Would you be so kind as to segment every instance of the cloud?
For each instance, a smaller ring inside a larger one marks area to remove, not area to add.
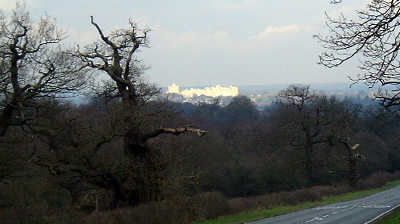
[[[158,49],[161,48],[165,51],[167,51],[179,49],[183,49],[188,52],[194,53],[194,54],[212,49],[217,49],[222,50],[231,49],[239,40],[228,33],[222,30],[211,33],[185,32],[179,32],[158,26],[153,29],[153,32],[150,33],[150,41],[151,45]]]
[[[23,1],[19,0],[0,0],[0,10],[5,11],[10,11],[15,8],[17,2],[22,3],[26,3],[27,7],[29,8],[33,5],[33,1],[35,0],[27,0]]]
[[[291,33],[300,31],[303,28],[298,25],[294,24],[290,24],[292,25],[280,26],[269,26],[267,27],[261,32],[257,35],[249,38],[255,40],[256,39],[261,40],[266,38],[272,35],[281,34]]]
[[[10,11],[15,7],[15,3],[18,1],[10,0],[0,0],[0,9],[3,11]]]
[[[300,33],[302,38],[307,37],[311,38],[311,34],[315,31],[315,27],[309,26],[302,26],[295,24],[280,26],[269,26],[259,33],[252,36],[236,36],[236,35],[222,30],[211,33],[185,32],[179,32],[165,28],[160,26],[156,27],[150,35],[151,39],[152,51],[167,52],[174,52],[178,51],[193,55],[204,54],[208,52],[213,52],[219,54],[229,54],[234,55],[247,54],[251,54],[258,52],[266,51],[277,44],[288,41],[293,38],[299,38]],[[295,35],[288,35],[290,34],[297,34]]]
[[[213,1],[205,7],[207,9],[212,11],[216,11],[221,12],[219,11],[230,12],[235,12],[249,7],[255,3],[255,1],[253,0],[245,0],[233,2],[220,1],[216,0],[214,1]]]
[[[67,38],[66,39],[63,43],[68,47],[75,47],[76,45],[83,46],[90,44],[99,39],[99,34],[94,31],[81,31],[71,28],[60,27],[65,33]]]

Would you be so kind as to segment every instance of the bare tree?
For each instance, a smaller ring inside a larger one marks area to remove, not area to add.
[[[100,36],[101,40],[92,44],[87,46],[82,50],[78,48],[77,54],[85,64],[89,67],[103,71],[112,79],[116,90],[116,96],[121,97],[124,105],[136,105],[140,99],[151,94],[149,91],[143,91],[146,93],[141,93],[141,89],[139,83],[140,76],[146,67],[139,63],[138,59],[135,56],[136,51],[141,47],[148,47],[148,33],[151,29],[139,29],[135,23],[129,20],[130,27],[127,29],[119,29],[112,32],[108,35],[105,35],[99,25],[94,20],[91,16],[91,23],[96,29]]]
[[[157,149],[151,149],[147,143],[151,139],[163,134],[179,135],[186,132],[196,133],[200,136],[205,135],[204,131],[187,126],[183,128],[166,128],[161,125],[155,126],[154,118],[158,112],[145,110],[152,105],[148,101],[157,93],[158,89],[141,81],[141,76],[146,67],[142,65],[136,56],[139,48],[148,46],[148,33],[150,29],[139,29],[134,22],[129,21],[129,29],[116,29],[107,36],[91,16],[90,21],[100,36],[100,40],[81,49],[79,47],[75,53],[87,67],[104,72],[108,77],[106,85],[100,86],[102,96],[111,99],[116,98],[117,100],[107,106],[113,107],[108,114],[110,121],[112,134],[97,141],[91,151],[93,155],[104,149],[110,148],[109,143],[117,139],[119,150],[123,151],[123,158],[127,160],[123,173],[107,172],[107,179],[95,184],[110,183],[119,200],[134,204],[145,201],[159,199],[161,193],[162,171],[165,166],[158,161]],[[106,188],[110,186],[99,186]],[[160,111],[161,107],[155,110]]]
[[[48,16],[44,16],[37,23],[33,23],[24,5],[18,4],[9,17],[3,15],[0,19],[0,126],[0,136],[4,135],[9,127],[14,124],[21,125],[33,119],[32,114],[29,115],[28,108],[32,107],[35,100],[39,97],[49,96],[58,94],[69,93],[83,86],[85,82],[80,62],[71,57],[69,52],[61,50],[60,42],[64,39],[64,32],[56,26],[53,19]]]
[[[101,40],[85,47],[83,51],[78,47],[76,54],[87,66],[105,72],[113,82],[108,82],[106,90],[108,95],[121,98],[122,103],[121,116],[124,117],[125,124],[128,128],[122,131],[125,137],[124,144],[126,153],[140,150],[140,147],[147,139],[155,137],[163,133],[177,134],[184,132],[191,131],[192,129],[184,128],[172,129],[163,127],[149,131],[149,134],[137,128],[139,118],[131,115],[141,109],[137,107],[139,103],[147,100],[156,93],[158,89],[140,82],[140,76],[143,72],[145,68],[135,56],[137,50],[141,47],[148,47],[148,33],[151,29],[139,29],[136,23],[129,21],[129,28],[112,31],[109,35],[105,35],[100,26],[95,22],[93,17],[90,17],[90,22],[95,28],[99,35]]]
[[[325,66],[330,68],[339,66],[352,58],[359,59],[359,64],[358,66],[361,70],[357,77],[351,79],[355,82],[364,82],[367,86],[372,87],[378,85],[380,88],[376,96],[386,107],[395,107],[400,105],[400,62],[398,56],[400,45],[400,1],[396,0],[372,0],[367,6],[365,10],[357,11],[357,19],[348,19],[343,14],[337,19],[327,16],[327,23],[329,30],[329,34],[325,36],[320,34],[315,36],[327,51],[320,54],[320,63]]]
[[[300,111],[303,110],[306,105],[313,101],[313,99],[317,97],[315,93],[315,92],[310,89],[310,86],[300,85],[292,85],[287,88],[283,90],[280,91],[277,96],[277,101],[282,104],[290,105],[291,106],[295,106],[299,112]]]
[[[320,138],[322,122],[321,112],[320,108],[312,106],[314,105],[318,97],[308,86],[298,85],[292,85],[278,93],[277,102],[284,106],[285,113],[280,114],[285,117],[282,119],[290,126],[292,130],[289,137],[290,144],[294,147],[301,148],[304,152],[304,166],[307,176],[307,184],[312,185],[315,180],[315,163],[313,159],[313,155],[316,145],[322,142]],[[298,132],[294,131],[298,129]]]
[[[352,104],[338,101],[335,97],[328,97],[324,94],[316,93],[308,86],[298,85],[293,85],[278,93],[277,102],[283,106],[277,118],[282,121],[282,127],[288,128],[287,133],[290,145],[303,152],[303,164],[306,172],[308,185],[313,185],[317,180],[316,169],[324,167],[317,164],[329,163],[329,158],[325,157],[325,161],[318,161],[317,158],[320,151],[331,152],[335,149],[340,149],[344,147],[351,147],[349,140],[353,134],[351,125],[357,114],[358,107]],[[351,174],[355,174],[354,164],[349,161],[349,166],[351,170]],[[346,151],[350,154],[354,151]]]

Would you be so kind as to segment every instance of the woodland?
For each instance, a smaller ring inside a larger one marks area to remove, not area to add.
[[[349,98],[344,99],[313,90],[311,86],[296,84],[278,92],[274,103],[259,110],[247,96],[237,96],[226,106],[220,106],[218,98],[211,105],[170,102],[155,85],[146,83],[142,77],[147,68],[136,56],[138,49],[147,48],[150,29],[141,29],[132,21],[124,28],[105,33],[92,16],[88,21],[100,39],[92,44],[65,49],[63,43],[66,35],[48,14],[34,22],[23,5],[18,4],[13,11],[0,17],[0,223],[184,223],[269,207],[318,200],[326,196],[380,186],[386,182],[400,178],[400,119],[398,115],[399,91],[397,51],[400,43],[395,35],[398,24],[390,25],[399,15],[398,1],[372,1],[370,10],[360,14],[360,22],[330,19],[331,34],[327,36],[315,36],[328,51],[320,55],[321,64],[335,68],[360,53],[365,59],[360,66],[363,72],[353,81],[386,87],[377,92],[376,100],[361,104]],[[68,99],[83,94],[89,99],[87,103],[77,105]]]

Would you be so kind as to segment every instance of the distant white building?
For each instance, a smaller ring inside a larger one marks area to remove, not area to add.
[[[172,94],[172,93],[179,94],[187,98],[192,98],[195,96],[200,96],[202,95],[214,97],[222,96],[227,97],[229,96],[234,97],[239,95],[238,87],[231,86],[227,87],[222,87],[218,85],[214,87],[207,87],[203,89],[195,89],[193,88],[180,91],[180,90],[179,86],[174,83],[172,86],[168,86],[168,90],[167,93]]]
[[[167,93],[174,93],[179,94],[179,86],[174,83],[173,82],[172,86],[168,86],[168,90]]]

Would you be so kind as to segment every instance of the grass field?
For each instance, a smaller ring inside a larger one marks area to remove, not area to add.
[[[400,180],[397,181],[389,182],[385,185],[383,187],[360,191],[345,194],[337,196],[327,197],[320,201],[314,202],[308,202],[293,206],[284,206],[252,212],[229,216],[223,217],[213,220],[209,220],[198,222],[194,222],[194,224],[234,224],[248,222],[262,219],[279,215],[305,209],[338,202],[356,199],[363,197],[385,190],[392,188],[396,186],[400,185]],[[393,215],[397,214],[397,221],[394,216],[395,222],[384,222],[387,223],[394,223],[399,224],[400,211],[398,208]]]
[[[385,217],[380,221],[376,224],[399,224],[400,222],[400,208],[395,209],[390,215],[389,215]]]

